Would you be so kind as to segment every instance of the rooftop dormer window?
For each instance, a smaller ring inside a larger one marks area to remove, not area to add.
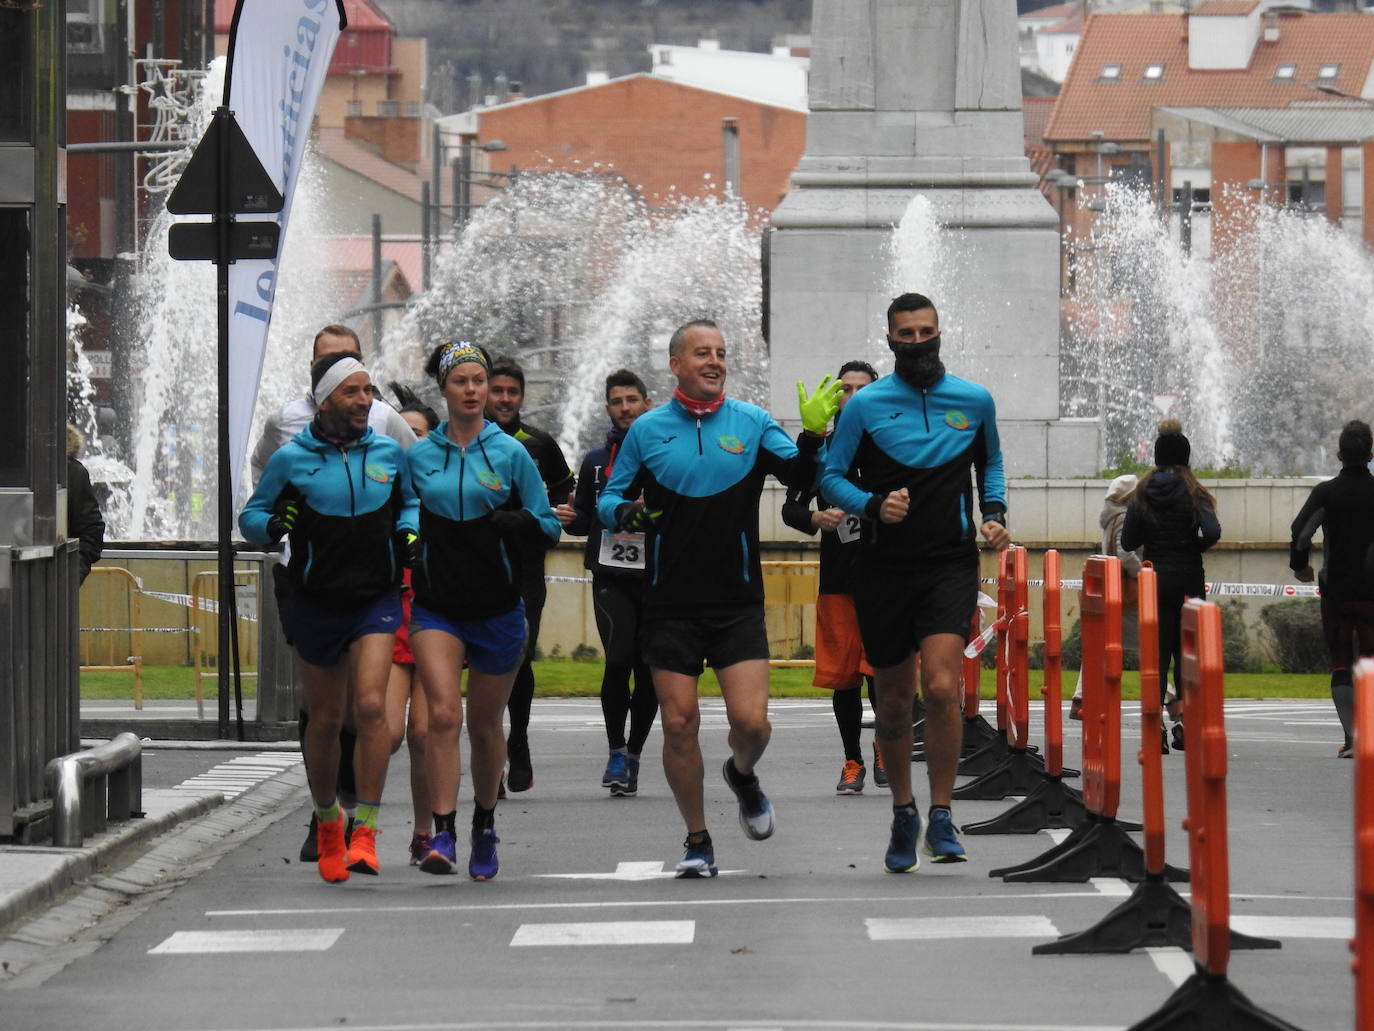
[[[1149,82],[1156,82],[1161,80],[1164,72],[1164,64],[1149,64],[1145,68],[1142,74],[1142,81]]]
[[[1109,82],[1115,82],[1120,81],[1122,72],[1122,65],[1118,64],[1107,64],[1102,67],[1099,79],[1100,81]]]
[[[1338,76],[1340,67],[1339,64],[1331,63],[1327,63],[1319,66],[1316,76],[1316,79],[1321,82],[1334,82]]]
[[[1287,82],[1295,80],[1296,76],[1296,65],[1291,63],[1285,63],[1277,66],[1273,74],[1274,81]]]

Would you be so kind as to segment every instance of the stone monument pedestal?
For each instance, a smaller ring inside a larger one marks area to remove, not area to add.
[[[1065,476],[1091,473],[1099,469],[1098,421],[1059,418],[1059,223],[1024,155],[1015,9],[1003,0],[869,0],[815,0],[807,151],[793,177],[793,188],[775,213],[769,241],[770,403],[775,414],[795,412],[795,381],[812,384],[850,358],[867,358],[885,372],[892,367],[884,342],[886,306],[894,295],[911,289],[931,296],[942,316],[942,355],[950,372],[983,383],[993,392],[1008,476]],[[918,260],[899,262],[894,253],[894,231],[919,196],[928,202],[925,225],[942,226],[925,238],[908,224],[902,231]]]

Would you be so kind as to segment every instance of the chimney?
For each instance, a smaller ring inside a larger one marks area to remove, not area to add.
[[[1280,25],[1278,13],[1274,10],[1270,10],[1265,13],[1264,18],[1263,40],[1267,43],[1275,43],[1279,41],[1280,37]]]
[[[586,86],[598,86],[604,84],[609,80],[609,76],[607,72],[602,70],[595,70],[586,72]]]
[[[522,83],[518,80],[510,80],[507,92],[507,101],[513,101],[522,99]]]
[[[720,41],[717,39],[700,39],[698,43],[698,49],[702,51],[718,52],[720,49]]]

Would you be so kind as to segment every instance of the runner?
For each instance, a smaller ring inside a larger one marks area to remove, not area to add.
[[[971,470],[976,474],[983,540],[999,550],[1008,546],[1004,476],[993,399],[984,387],[947,374],[939,357],[939,320],[934,304],[925,296],[909,292],[894,299],[887,311],[888,345],[894,351],[896,371],[854,396],[836,426],[821,474],[821,494],[847,512],[864,515],[863,544],[857,566],[855,605],[864,648],[874,670],[878,694],[877,733],[892,792],[894,815],[884,867],[893,873],[916,871],[921,825],[911,784],[912,704],[916,689],[914,663],[919,650],[926,718],[924,739],[931,801],[924,848],[937,864],[966,861],[949,806],[962,742],[961,659],[978,596],[978,546],[972,514]]]
[[[1330,691],[1345,736],[1337,757],[1353,757],[1352,727],[1354,700],[1352,669],[1356,656],[1374,655],[1374,482],[1368,465],[1374,453],[1374,437],[1368,424],[1357,419],[1346,423],[1339,437],[1337,457],[1342,464],[1340,475],[1315,487],[1293,523],[1290,565],[1301,582],[1310,583],[1315,578],[1309,561],[1311,540],[1319,526],[1323,532],[1323,566],[1320,576],[1322,622],[1330,660]]]
[[[588,453],[581,463],[573,504],[557,506],[556,513],[570,535],[587,537],[583,566],[591,572],[595,618],[605,657],[600,697],[610,752],[601,783],[614,797],[633,797],[637,792],[641,753],[659,707],[649,668],[643,659],[639,638],[643,604],[644,533],[612,533],[597,518],[596,501],[612,471],[617,454],[632,423],[649,408],[647,389],[637,374],[621,368],[606,377],[606,411],[612,423],[604,446]],[[629,738],[624,734],[627,714],[631,721]],[[629,680],[633,673],[635,687],[632,695]]]
[[[287,444],[310,424],[319,409],[312,391],[307,390],[303,397],[292,400],[268,417],[250,459],[250,467],[253,485],[258,483],[273,453]],[[353,779],[353,758],[356,736],[351,715],[347,710],[340,736],[338,787],[340,800],[350,821],[355,817],[356,789]],[[311,364],[331,355],[348,355],[362,363],[361,343],[355,332],[347,326],[331,323],[314,335]],[[374,393],[367,422],[378,434],[388,436],[406,449],[416,440],[415,434],[404,418]],[[289,546],[283,549],[281,562],[273,566],[274,589],[280,613],[287,612],[290,584],[285,565],[289,560]],[[299,861],[313,863],[319,858],[316,840],[317,821],[312,813],[306,837],[299,851]],[[298,714],[298,740],[303,742],[308,732],[309,715],[304,703]],[[289,647],[293,644],[291,633],[283,621],[284,636]]]
[[[390,751],[386,718],[386,684],[400,612],[400,563],[393,537],[414,541],[417,509],[401,447],[367,425],[372,398],[370,378],[359,360],[336,354],[313,364],[311,379],[318,411],[308,427],[272,456],[239,521],[244,537],[256,545],[274,544],[289,533],[292,549],[288,572],[291,590],[284,616],[302,665],[305,705],[311,717],[302,743],[318,827],[318,871],[329,882],[347,881],[350,871],[374,875],[380,871],[376,851],[377,819]],[[356,822],[349,842],[345,843],[345,821],[337,799],[339,736],[350,697],[358,737],[354,763],[358,796]]]
[[[868,775],[861,743],[863,707],[860,687],[866,682],[870,704],[876,709],[876,693],[871,669],[864,655],[852,598],[854,569],[859,550],[861,518],[825,504],[814,488],[790,489],[781,511],[784,523],[810,536],[820,532],[820,571],[815,613],[815,673],[812,685],[833,690],[832,707],[844,751],[844,761],[835,792],[840,795],[861,795]],[[878,373],[865,361],[850,361],[841,366],[837,378],[842,388],[838,401],[841,410],[855,393],[878,379]],[[876,739],[874,743],[874,783],[881,788],[889,785]],[[818,503],[815,511],[810,510],[813,498]]]
[[[551,546],[546,537],[533,540],[513,541],[512,553],[517,569],[529,632],[525,653],[516,676],[508,705],[510,728],[507,745],[509,769],[503,784],[514,792],[527,791],[534,783],[528,736],[528,728],[535,686],[532,664],[537,646],[542,614],[547,595],[545,579],[545,556]],[[549,433],[521,421],[521,410],[525,395],[525,374],[520,364],[508,356],[497,356],[490,372],[486,416],[525,447],[535,462],[548,497],[561,504],[571,498],[575,485],[573,476],[557,443]]]
[[[420,503],[422,554],[414,575],[415,593],[409,634],[430,712],[426,755],[435,831],[430,851],[419,863],[423,871],[436,874],[453,873],[456,863],[456,813],[461,774],[459,734],[464,720],[460,670],[467,661],[467,717],[474,799],[468,874],[475,880],[489,880],[499,873],[494,817],[506,749],[501,720],[525,647],[527,626],[510,548],[518,540],[522,548],[538,549],[538,538],[557,541],[559,528],[533,460],[517,442],[483,417],[492,363],[484,348],[459,340],[436,348],[426,368],[439,384],[450,417],[409,452],[409,466]]]
[[[772,735],[768,714],[769,647],[765,629],[758,533],[758,508],[765,476],[771,473],[786,484],[808,484],[814,479],[814,456],[836,406],[837,385],[823,385],[805,403],[801,452],[766,411],[726,396],[726,344],[716,323],[703,319],[686,323],[672,334],[668,365],[678,381],[673,400],[640,416],[630,428],[596,508],[602,523],[618,532],[646,533],[644,656],[651,669],[660,705],[665,773],[688,831],[678,877],[716,876],[713,845],[706,827],[697,686],[705,662],[713,667],[726,706],[731,754],[722,768],[727,783],[738,799],[740,823],[749,839],[762,840],[774,834],[775,814],[754,770]]]

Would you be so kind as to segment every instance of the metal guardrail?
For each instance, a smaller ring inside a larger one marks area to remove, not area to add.
[[[90,572],[92,576],[114,577],[126,581],[128,586],[129,627],[91,628],[85,632],[111,632],[107,651],[109,663],[101,665],[80,665],[80,672],[128,672],[134,675],[134,708],[140,711],[143,707],[143,679],[142,668],[144,644],[142,614],[142,586],[132,572],[125,568],[113,566],[95,566]],[[114,664],[114,632],[128,631],[131,636],[130,644],[132,653],[127,656],[127,664]]]
[[[135,735],[126,731],[105,744],[52,759],[45,769],[46,786],[53,801],[53,844],[59,847],[80,848],[85,837],[104,831],[109,820],[125,820],[142,816],[141,740]]]
[[[814,605],[816,598],[816,578],[819,573],[819,560],[813,559],[798,560],[762,560],[760,564],[766,581],[769,576],[800,577],[806,579],[794,589],[790,583],[785,587],[781,597],[765,597],[765,604],[776,606],[797,606]],[[814,668],[816,660],[812,659],[769,659],[771,668]],[[800,643],[803,635],[799,632],[796,638],[788,638],[789,644],[793,639]]]
[[[194,665],[194,689],[198,718],[204,718],[204,683],[207,678],[217,678],[220,658],[219,649],[217,600],[218,596],[219,570],[209,570],[197,573],[193,578],[190,591],[190,606],[192,614]],[[255,597],[260,590],[261,578],[256,570],[236,569],[234,573],[235,588],[250,587]],[[239,642],[247,642],[247,647],[240,646],[240,653],[246,650],[256,659],[256,650],[249,632],[250,617],[239,612]],[[259,675],[255,670],[240,670],[240,679],[257,681]]]

